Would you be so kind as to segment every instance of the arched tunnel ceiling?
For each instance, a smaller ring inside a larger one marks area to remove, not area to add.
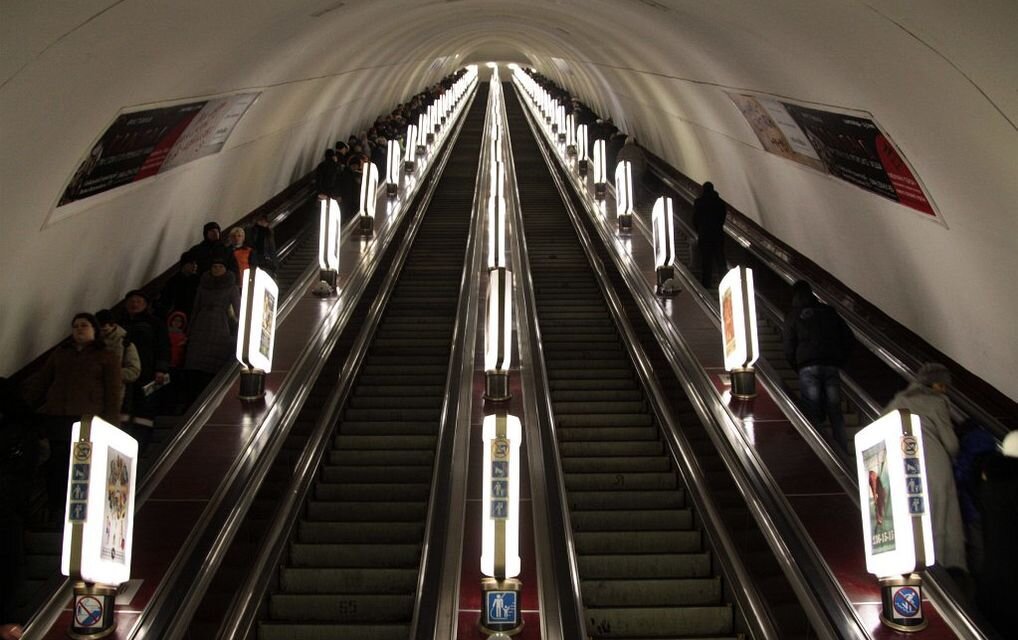
[[[1012,370],[1018,351],[1010,319],[1018,314],[1011,274],[1018,271],[1016,220],[1018,150],[1018,5],[1012,0],[986,0],[977,6],[946,0],[771,0],[557,0],[489,1],[292,0],[288,2],[107,0],[43,3],[12,0],[0,6],[0,139],[6,152],[0,160],[0,259],[4,275],[0,289],[0,374],[9,374],[63,336],[72,312],[111,305],[127,290],[169,267],[207,219],[235,220],[312,168],[323,148],[463,64],[491,59],[531,63],[697,181],[712,179],[730,202],[939,348],[1004,391],[1018,398]],[[939,212],[939,221],[766,152],[725,92],[775,95],[808,106],[867,113],[888,133],[927,189]],[[219,153],[141,182],[55,209],[60,192],[96,140],[120,112],[248,91],[261,93]]]

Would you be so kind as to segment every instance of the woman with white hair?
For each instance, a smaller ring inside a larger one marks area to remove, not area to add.
[[[959,450],[959,442],[952,423],[947,392],[951,382],[950,372],[944,365],[937,363],[925,363],[919,368],[914,382],[894,397],[885,409],[885,413],[897,409],[904,409],[920,417],[928,487],[927,508],[931,515],[936,562],[951,570],[967,571],[965,536],[952,462]]]

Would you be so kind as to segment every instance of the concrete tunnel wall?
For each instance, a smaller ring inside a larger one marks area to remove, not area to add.
[[[982,3],[824,0],[695,2],[679,0],[439,1],[300,0],[293,2],[85,0],[71,3],[6,3],[0,11],[0,143],[0,274],[0,374],[8,375],[66,335],[72,313],[112,305],[128,290],[171,266],[210,218],[225,224],[257,206],[312,168],[329,142],[366,126],[374,117],[463,64],[491,60],[529,64],[547,74],[695,180],[713,180],[727,200],[941,350],[1006,393],[1018,399],[1015,274],[1018,270],[1018,131],[1018,43],[1018,5],[1009,0],[988,0]],[[939,221],[764,150],[726,92],[759,93],[833,111],[863,112],[880,124],[910,164],[939,211]],[[157,176],[58,208],[54,207],[71,175],[119,112],[250,91],[261,92],[219,153]]]

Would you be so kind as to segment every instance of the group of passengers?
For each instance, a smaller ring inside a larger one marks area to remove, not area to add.
[[[947,393],[951,385],[951,372],[941,363],[924,363],[915,374],[914,380],[891,400],[884,410],[905,409],[920,417],[937,563],[948,569],[967,598],[974,596],[982,613],[1000,630],[1018,630],[1018,610],[1014,599],[1018,591],[1018,431],[1011,431],[1000,446],[984,428],[971,418],[956,426]],[[842,413],[840,370],[850,358],[855,340],[850,328],[832,307],[818,301],[809,283],[801,280],[792,286],[792,304],[784,323],[785,358],[798,372],[802,409],[817,428],[827,419],[832,427],[835,452],[849,460],[852,455]],[[658,196],[659,187],[645,178],[646,157],[633,138],[620,133],[608,119],[600,119],[587,107],[540,73],[531,73],[535,80],[574,115],[575,125],[588,124],[590,140],[606,139],[606,158],[610,176],[617,161],[631,161],[638,206],[642,191],[646,202]],[[702,284],[709,292],[726,270],[724,226],[728,209],[710,182],[705,182],[693,206],[693,225],[697,235]]]
[[[381,177],[387,166],[388,143],[391,139],[398,141],[401,149],[407,144],[405,137],[409,124],[416,124],[419,115],[425,113],[428,107],[446,91],[450,89],[455,81],[463,73],[457,73],[432,86],[399,105],[387,115],[379,117],[368,130],[352,135],[345,141],[336,141],[334,147],[325,150],[323,158],[314,171],[315,188],[320,198],[333,198],[339,203],[343,220],[351,219],[358,211],[363,168],[365,162],[373,162]]]

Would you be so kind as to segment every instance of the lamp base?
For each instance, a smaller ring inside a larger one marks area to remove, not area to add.
[[[500,402],[510,399],[511,395],[509,391],[509,379],[508,372],[493,370],[488,370],[485,375],[485,389],[484,398],[489,401]]]
[[[928,620],[924,617],[922,606],[921,586],[922,582],[921,576],[915,573],[897,578],[884,578],[880,579],[882,599],[882,610],[880,618],[883,625],[900,632],[911,633],[920,631],[928,627]]]
[[[752,367],[734,369],[730,372],[731,378],[731,391],[733,397],[741,400],[745,400],[755,398],[757,394],[755,379],[755,373]]]
[[[512,578],[501,580],[493,578],[484,578],[481,583],[482,595],[482,608],[479,626],[482,631],[488,634],[501,634],[507,636],[512,636],[517,634],[523,629],[523,620],[521,615],[519,598],[522,584],[519,580]]]
[[[577,164],[578,172],[580,176],[586,176],[588,172],[589,166],[589,161],[585,159],[580,159]]]
[[[395,183],[386,183],[386,190],[387,196],[391,198],[396,197],[398,193],[398,189],[399,185]]]
[[[559,131],[557,135],[558,142],[562,143],[566,142],[566,138],[567,138],[566,134],[567,133]]]
[[[621,214],[617,215],[617,219],[618,227],[620,232],[631,232],[632,228],[632,214]]]
[[[434,143],[435,138],[435,134],[432,132],[428,132],[426,135],[426,141],[428,145],[430,145]],[[420,148],[418,150],[420,153]]]
[[[404,161],[404,173],[409,174],[413,174],[416,169],[416,162],[412,161]]]
[[[333,292],[336,288],[338,276],[338,272],[331,270],[320,270],[319,275],[319,282],[325,282]]]
[[[596,199],[601,200],[605,199],[606,191],[606,183],[595,183],[595,195]]]
[[[264,398],[265,390],[265,372],[257,369],[245,369],[240,372],[239,391],[239,398],[243,401],[256,401]]]
[[[359,218],[359,222],[358,227],[361,234],[365,236],[369,236],[373,235],[373,226],[374,218],[367,215],[361,215]]]
[[[84,582],[75,582],[73,589],[73,612],[70,629],[66,632],[69,637],[77,640],[94,640],[110,636],[116,629],[114,608],[117,591],[115,587],[99,584],[88,584]]]
[[[663,296],[675,296],[679,291],[678,286],[672,287],[667,284],[670,280],[674,282],[674,278],[675,274],[673,266],[665,266],[656,268],[656,294]]]

